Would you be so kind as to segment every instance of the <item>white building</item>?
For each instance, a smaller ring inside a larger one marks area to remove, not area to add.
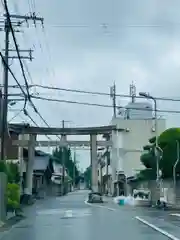
[[[156,135],[155,128],[155,120],[153,116],[153,109],[152,104],[146,101],[142,102],[134,102],[134,99],[131,100],[133,101],[123,108],[119,108],[119,116],[112,119],[111,124],[116,126],[120,129],[124,129],[124,131],[118,132],[112,134],[112,140],[114,143],[114,147],[111,151],[111,188],[111,193],[120,194],[121,190],[126,186],[123,183],[123,177],[125,174],[126,179],[137,174],[141,170],[144,168],[140,160],[140,157],[143,151],[143,146],[149,144],[149,139]],[[166,123],[165,119],[158,117],[157,122],[157,132],[159,136],[166,128]]]
[[[116,168],[116,171],[123,171],[127,177],[129,177],[135,175],[138,171],[142,170],[144,166],[141,164],[140,159],[143,150],[143,146],[147,145],[148,144],[148,140],[154,136],[155,136],[154,125],[154,120],[152,119],[125,119],[117,118],[112,120],[112,124],[116,124],[118,128],[122,128],[127,129],[127,131],[121,132],[118,133],[118,136],[116,136],[117,146],[116,150],[117,152],[117,161],[113,163],[112,161],[113,167]],[[158,134],[159,134],[165,130],[166,129],[165,120],[166,119],[158,119],[158,125],[157,123],[158,129],[157,128]]]
[[[51,178],[52,182],[56,183],[57,184],[61,184],[62,180],[63,172],[63,167],[60,163],[54,162],[53,163],[53,167],[54,171]],[[65,168],[64,176],[66,177],[68,176],[67,171]]]

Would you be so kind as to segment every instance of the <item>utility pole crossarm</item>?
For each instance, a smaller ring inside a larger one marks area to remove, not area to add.
[[[29,56],[20,56],[21,59],[24,59],[32,61],[34,58]],[[17,56],[10,56],[7,58],[12,59],[19,59],[19,57]]]
[[[17,19],[30,20],[41,21],[43,24],[44,18],[40,17],[36,17],[35,14],[29,16],[25,15],[21,15],[11,14],[10,17],[13,18]],[[7,17],[7,14],[4,14],[4,17]]]
[[[33,52],[35,50],[29,49],[19,49],[19,52]],[[9,52],[16,52],[16,49],[9,49]],[[5,51],[5,49],[2,50]]]

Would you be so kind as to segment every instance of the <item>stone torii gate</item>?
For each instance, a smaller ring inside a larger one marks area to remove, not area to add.
[[[19,135],[19,140],[13,141],[13,145],[19,145],[19,151],[20,167],[23,159],[23,147],[27,146],[29,155],[28,160],[26,178],[26,182],[25,195],[32,195],[32,177],[33,171],[35,146],[78,146],[90,146],[91,156],[91,162],[92,172],[91,181],[92,191],[98,191],[98,184],[97,161],[97,146],[103,146],[105,147],[110,146],[112,149],[112,162],[117,162],[118,155],[114,153],[118,151],[114,151],[117,147],[117,143],[113,142],[113,136],[110,141],[97,141],[97,135],[109,134],[112,136],[117,134],[117,130],[119,132],[127,131],[124,129],[119,129],[114,125],[94,127],[74,128],[53,128],[37,127],[33,127],[28,124],[21,125],[19,124],[10,124],[8,128]],[[63,136],[62,141],[36,141],[37,135],[59,135]],[[90,135],[90,141],[67,141],[65,135]],[[115,177],[116,170],[113,164],[112,165],[112,181]]]

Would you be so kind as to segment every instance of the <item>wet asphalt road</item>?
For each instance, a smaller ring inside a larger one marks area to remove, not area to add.
[[[157,240],[169,239],[156,231],[138,221],[135,217],[139,216],[147,221],[156,225],[169,232],[177,237],[180,237],[180,220],[177,218],[169,216],[169,212],[167,212],[129,207],[121,207],[116,205],[110,201],[101,205],[101,207],[95,205],[91,206],[84,203],[84,201],[88,193],[87,191],[80,191],[78,192],[71,193],[67,196],[63,197],[56,197],[37,202],[37,204],[32,207],[26,209],[26,213],[28,218],[20,222],[4,235],[0,235],[0,239],[7,240],[19,239],[20,240],[37,240],[70,240],[74,239],[81,240],[98,240],[131,239],[146,240],[150,239]]]

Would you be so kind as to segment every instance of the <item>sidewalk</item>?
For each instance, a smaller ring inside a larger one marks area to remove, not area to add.
[[[9,213],[7,219],[5,223],[1,223],[0,221],[0,240],[6,235],[14,228],[23,221],[27,219],[31,216],[35,214],[37,209],[43,202],[44,201],[48,200],[43,199],[41,200],[37,200],[33,205],[23,206],[23,213],[24,217],[18,216],[12,215],[14,214]]]

